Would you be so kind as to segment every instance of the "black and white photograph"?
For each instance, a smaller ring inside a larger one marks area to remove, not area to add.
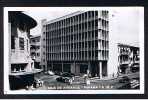
[[[4,7],[4,70],[4,94],[144,94],[144,24],[144,7]]]

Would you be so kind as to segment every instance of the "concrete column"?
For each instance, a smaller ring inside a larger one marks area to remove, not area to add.
[[[52,72],[53,70],[53,63],[51,64],[52,68]]]
[[[76,63],[74,61],[74,71],[76,74]]]
[[[70,70],[71,68],[71,73],[75,73],[75,67],[73,62],[70,66],[71,67]]]
[[[63,61],[62,63],[62,73],[63,71]]]
[[[80,64],[78,64],[77,67],[77,72],[79,75],[80,71]]]
[[[89,60],[88,65],[89,74],[91,74],[91,65]]]
[[[80,65],[78,64],[76,64],[75,69],[75,73],[76,75],[80,73]]]
[[[100,69],[99,73],[101,79],[102,77],[102,62],[99,62],[99,71]]]
[[[48,71],[47,64],[47,62],[45,62],[45,70]]]

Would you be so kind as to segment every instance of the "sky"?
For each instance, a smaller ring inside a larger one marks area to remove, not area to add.
[[[41,20],[43,19],[47,19],[47,21],[49,21],[62,16],[78,11],[96,10],[108,10],[109,12],[109,19],[110,17],[109,24],[109,29],[110,39],[112,39],[116,41],[117,42],[131,44],[135,45],[139,45],[139,35],[141,34],[139,26],[140,25],[140,21],[143,21],[144,19],[144,17],[141,17],[141,10],[138,10],[141,8],[135,7],[24,7],[26,8],[22,8],[25,14],[29,15],[36,20],[38,24],[35,28],[31,30],[31,35],[36,35],[41,34]]]

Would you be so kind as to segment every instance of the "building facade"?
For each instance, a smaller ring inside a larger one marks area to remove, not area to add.
[[[41,51],[41,47],[40,49],[41,45],[41,36],[39,35],[35,35],[37,36],[31,36],[30,39],[30,47],[31,45],[30,50],[31,57],[34,61],[34,64],[35,68],[41,68],[40,64],[41,60],[41,53],[40,55]]]
[[[139,47],[129,45],[118,43],[118,55],[119,53],[118,58],[118,64],[119,72],[123,74],[127,74],[134,71],[139,71],[140,64]]]
[[[50,69],[54,71],[67,72],[69,72],[77,74],[83,74],[88,72],[93,76],[99,76],[101,79],[103,76],[107,76],[108,72],[108,67],[109,47],[109,12],[105,10],[100,10],[102,11],[79,11],[59,18],[49,21],[43,20],[42,23],[42,51],[41,49],[42,54],[42,58],[41,60],[42,64],[45,68],[45,70],[49,70]]]
[[[45,55],[46,49],[45,50],[46,43],[45,39],[46,37],[45,33],[44,30],[45,32],[45,28],[43,28],[43,25],[47,23],[45,22],[48,20],[44,19],[41,21],[42,26],[41,33],[42,33],[41,36],[41,65],[44,71],[47,71],[48,70],[47,67],[46,54]],[[46,68],[45,66],[46,64]],[[43,32],[44,32],[44,33],[43,33]]]
[[[38,72],[40,70],[36,70],[34,67],[34,62],[31,58],[30,53],[30,29],[34,28],[37,24],[35,20],[29,16],[25,14],[20,11],[10,11],[8,12],[9,22],[9,32],[8,30],[9,34],[9,63],[10,67],[9,68],[9,79],[10,89],[16,89],[24,87],[32,84],[34,80],[34,73]]]

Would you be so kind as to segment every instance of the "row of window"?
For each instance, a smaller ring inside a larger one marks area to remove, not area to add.
[[[89,22],[78,23],[72,24],[68,26],[69,25],[64,26],[60,26],[60,28],[58,27],[51,28],[51,29],[46,27],[46,31],[50,31],[53,32],[51,31],[64,30],[70,32],[70,31],[73,32],[75,30],[79,30],[79,31],[83,30],[87,30],[88,28],[88,30],[93,28],[99,26],[99,27],[108,28],[109,24],[109,22],[105,20],[98,19],[98,20],[89,21]]]
[[[36,46],[38,45],[33,46],[35,45],[31,45],[30,50],[34,50],[35,51],[40,49],[40,45]]]
[[[67,38],[71,39],[75,38],[78,39],[89,38],[87,39],[97,37],[99,36],[101,39],[101,36],[109,38],[108,37],[108,35],[109,31],[98,29],[99,30],[94,30],[82,32],[78,32],[74,34],[69,33],[65,32],[64,33],[59,31],[52,32],[50,33],[51,32],[46,32],[46,35],[47,39],[55,39],[67,37]]]
[[[39,40],[33,40],[31,39],[30,43],[36,43],[41,41]]]
[[[83,13],[70,17],[56,22],[46,25],[46,27],[45,25],[43,26],[48,28],[48,29],[52,29],[56,27],[59,27],[68,25],[72,23],[80,22],[84,20],[87,20],[89,18],[94,18],[94,17],[98,18],[98,12],[99,11],[90,11]],[[108,12],[106,11],[102,11],[103,14],[99,14],[99,15],[103,15],[101,16],[106,18],[107,16],[108,18]]]
[[[11,64],[11,72],[20,72],[25,71],[26,65],[27,64]]]
[[[47,40],[46,44],[51,46],[55,46],[59,45],[58,46],[62,45],[66,45],[64,44],[69,45],[75,43],[79,44],[84,42],[88,43],[86,42],[100,41],[105,42],[103,41],[108,42],[108,39],[104,37],[100,38],[90,39],[88,39],[74,40],[75,39],[71,40],[69,38],[59,39],[55,39]]]
[[[87,19],[87,13],[88,13],[89,17],[88,15],[88,18],[93,18],[94,16],[94,12],[96,17],[97,15],[98,17],[98,12],[96,11],[97,12],[92,11],[92,12],[86,12],[75,16],[73,16],[69,18],[64,19],[60,21],[58,21],[54,23],[49,24],[43,27],[46,27],[50,29],[54,29],[52,28],[57,27],[63,26],[66,25],[64,26],[71,24],[69,23],[74,23],[79,21],[80,22],[83,20]],[[92,15],[90,14],[92,13]]]
[[[139,55],[139,49],[133,49],[129,47],[118,47],[118,50],[119,54],[127,54],[128,55],[132,53],[135,54]]]
[[[91,60],[89,59],[98,60],[107,60],[108,58],[108,53],[110,52],[106,51],[96,51],[98,50],[91,52],[93,51],[85,51],[79,52],[69,53],[71,52],[67,53],[54,53],[56,54],[51,53],[47,53],[47,60]]]
[[[109,48],[109,42],[107,41],[97,41],[99,42],[95,41],[97,42],[93,41],[89,41],[89,42],[73,43],[69,44],[65,44],[61,45],[62,44],[58,45],[50,45],[46,47],[46,51],[49,52],[59,52],[68,51],[69,52],[75,50],[73,51],[83,50],[81,49],[88,50],[92,50],[96,49],[100,50],[104,49],[108,50]]]
[[[107,31],[104,31],[97,33],[97,30],[94,34],[94,32],[91,32],[87,33],[87,32],[79,34],[76,34],[64,36],[61,37],[49,38],[51,36],[47,35],[47,39],[46,40],[47,44],[52,45],[60,44],[64,43],[68,43],[67,44],[71,42],[78,42],[87,41],[100,40],[100,39],[103,40],[108,41],[109,35]],[[45,39],[44,40],[45,42]]]
[[[19,37],[19,46],[20,50],[24,50],[24,38]],[[15,41],[16,37],[15,36],[11,36],[11,49],[15,49],[15,45],[16,45]],[[28,39],[27,42],[27,51],[29,49],[28,46]]]
[[[35,56],[39,57],[40,55],[40,53],[31,52],[31,56],[34,57]]]
[[[128,64],[132,61],[135,62],[140,60],[139,56],[134,55],[133,57],[127,56],[119,56],[118,58],[118,62],[121,64],[126,64],[124,63]]]
[[[54,29],[50,29],[46,28],[49,30],[43,30],[49,33],[47,34],[51,34],[52,36],[56,35],[52,33],[59,33],[72,34],[74,32],[78,33],[76,32],[86,31],[97,30],[99,27],[99,29],[103,29],[108,30],[109,26],[108,21],[102,20],[101,22],[97,20],[89,22],[86,22],[84,23],[71,26],[60,28],[60,29],[56,27]],[[59,35],[61,34],[56,34]]]

